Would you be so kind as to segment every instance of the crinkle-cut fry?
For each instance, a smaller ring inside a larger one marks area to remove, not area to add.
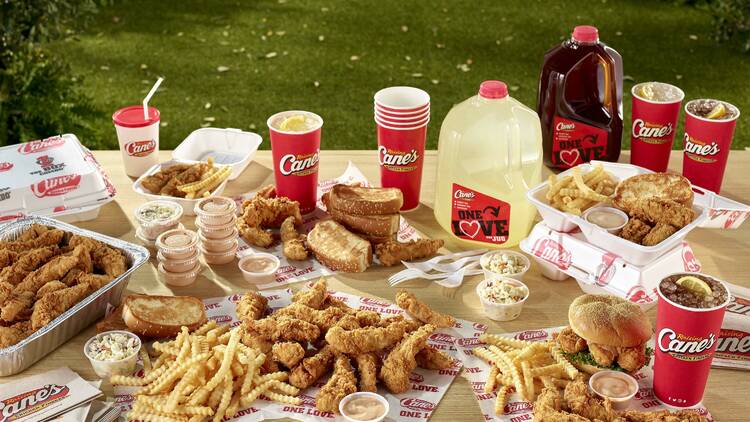
[[[212,390],[209,396],[208,400],[207,405],[212,408],[217,408],[221,400],[224,390],[223,382],[222,384]]]
[[[229,405],[226,410],[225,417],[232,419],[236,415],[239,410],[241,394],[239,390],[235,390],[234,394],[231,399]]]
[[[570,379],[575,379],[579,372],[565,357],[559,347],[560,346],[553,346],[551,349],[551,353],[556,362],[562,364],[566,374]]]
[[[245,407],[250,405],[252,403],[262,394],[268,390],[272,383],[272,379],[261,384],[255,386],[254,388],[241,398],[241,406]]]
[[[271,385],[270,389],[276,390],[280,392],[289,395],[294,396],[299,395],[300,389],[289,384],[285,382],[277,380],[271,380]]]
[[[145,422],[184,422],[188,420],[187,416],[181,415],[174,415],[166,414],[154,411],[150,412],[138,411],[133,410],[127,414],[128,420],[137,420]]]
[[[255,374],[258,368],[262,365],[265,360],[265,355],[261,353],[252,361],[248,362],[247,368],[241,388],[241,394],[245,394],[249,392],[253,385]]]
[[[168,411],[163,403],[163,396],[140,396],[138,400],[133,405],[133,409],[138,411],[153,412],[157,412],[162,414],[181,415],[192,415],[211,416],[214,414],[214,410],[209,407],[203,406],[180,405],[174,411]],[[143,397],[154,398],[158,398],[161,400],[144,400]]]
[[[533,343],[533,342],[511,338],[493,334],[485,334],[480,335],[479,339],[485,343],[493,345],[500,347],[504,346],[508,346],[517,349],[521,349]]]
[[[553,376],[558,378],[567,375],[563,364],[557,363],[553,364],[540,367],[531,368],[531,372],[532,376],[536,377],[547,376]]]
[[[513,364],[512,359],[504,352],[500,352],[498,356],[501,362],[507,367],[507,373],[509,373],[513,380],[513,382],[517,392],[524,398],[528,396],[525,385],[517,367]],[[500,368],[505,371],[506,368]]]
[[[574,168],[572,173],[573,175],[573,179],[576,185],[581,192],[583,198],[589,199],[595,201],[601,202],[605,201],[609,198],[595,191],[589,186],[584,181],[582,176],[578,169]],[[588,182],[594,184],[597,182],[599,175],[595,175],[594,177],[590,178]]]
[[[175,356],[179,355],[179,349],[173,345],[157,342],[152,343],[152,348],[156,351],[163,354],[167,354]]]
[[[529,401],[534,403],[536,392],[535,394],[534,378],[531,372],[531,367],[528,361],[522,361],[521,364],[523,379],[527,396],[525,398]]]
[[[213,422],[219,422],[223,420],[227,409],[230,404],[233,393],[232,386],[232,378],[231,374],[226,374],[224,382],[224,387],[218,407],[215,414],[213,418]]]
[[[155,381],[144,388],[141,394],[147,394],[158,393],[169,387],[173,381],[182,376],[190,368],[197,363],[208,358],[208,354],[204,355],[201,355],[188,359],[182,363],[170,368],[166,371],[157,379]]]
[[[174,356],[166,353],[162,353],[162,354],[158,356],[156,360],[152,364],[152,369],[155,370],[161,367],[167,367],[173,362]]]
[[[189,397],[187,401],[188,405],[201,405],[205,403],[209,397],[213,390],[207,389],[205,385],[195,390]]]
[[[189,333],[187,327],[184,326],[181,328],[182,342],[179,353],[176,359],[178,362],[182,362],[190,356],[191,352],[191,342],[189,338]]]
[[[191,335],[196,336],[205,336],[206,333],[211,330],[215,328],[216,328],[217,324],[215,320],[209,320],[201,326],[194,330],[191,334]]]
[[[218,337],[217,340],[219,343],[220,344],[227,344],[230,338],[231,334],[231,332],[225,332]]]
[[[243,367],[239,361],[235,361],[231,363],[230,371],[231,369],[231,374],[235,377],[239,377],[243,376],[245,371]]]
[[[271,380],[283,381],[287,380],[289,375],[288,372],[280,371],[271,373],[260,376],[256,376],[253,381],[257,384]]]
[[[505,409],[509,388],[508,386],[501,386],[498,390],[496,399],[494,409],[496,415],[502,415],[505,413]]]
[[[186,193],[197,192],[210,186],[215,187],[228,177],[231,172],[231,166],[223,166],[204,179],[197,182],[195,182],[177,186],[179,190]]]
[[[477,347],[472,350],[473,354],[483,360],[491,364],[496,364],[500,358],[495,353],[491,351],[484,347]]]
[[[513,381],[512,377],[508,374],[499,373],[496,378],[497,383],[500,385],[504,386],[513,387]]]
[[[205,418],[203,415],[192,415],[188,421],[189,422],[203,422]]]
[[[303,401],[298,397],[294,397],[289,395],[281,394],[269,391],[266,391],[262,394],[269,399],[280,403],[294,405],[300,405]]]
[[[487,393],[494,391],[497,385],[497,379],[496,379],[500,372],[497,366],[492,365],[489,370],[489,373],[484,388],[484,392]]]
[[[215,388],[218,384],[222,382],[224,377],[231,369],[231,364],[235,354],[240,338],[240,329],[236,329],[229,332],[230,336],[222,361],[221,365],[215,375],[210,379],[206,385],[210,389]]]
[[[514,363],[518,362],[532,359],[536,355],[548,351],[548,347],[546,343],[542,342],[536,342],[524,347],[513,359]]]
[[[166,366],[162,366],[149,372],[146,376],[142,377],[130,376],[114,375],[110,378],[110,382],[112,385],[133,386],[143,386],[148,384],[152,382],[166,372],[168,368]]]
[[[515,361],[515,358],[520,354],[522,349],[515,349],[507,351],[503,350],[497,346],[493,345],[488,345],[487,349],[496,354],[500,354],[505,353],[509,357]]]

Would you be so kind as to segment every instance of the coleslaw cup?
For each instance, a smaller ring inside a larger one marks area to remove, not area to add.
[[[103,379],[108,379],[114,375],[129,375],[133,373],[136,367],[139,352],[142,346],[140,338],[134,334],[128,331],[116,330],[99,333],[91,338],[84,344],[84,354],[89,360],[96,374]],[[136,351],[131,355],[119,360],[110,361],[98,360],[89,355],[89,349],[90,343],[108,334],[122,334],[137,340],[138,347]]]
[[[492,278],[486,279],[477,285],[476,292],[483,306],[484,311],[488,318],[497,321],[510,321],[516,319],[521,313],[525,302],[529,296],[529,289],[525,284],[518,280],[508,277],[494,275]],[[517,286],[523,286],[526,290],[526,296],[520,301],[509,304],[505,304],[488,301],[482,296],[482,291],[486,288],[488,281],[504,281]]]
[[[479,262],[486,279],[490,279],[498,277],[507,277],[522,281],[525,274],[531,266],[529,258],[525,254],[509,250],[498,250],[488,252],[482,255]],[[510,274],[503,274],[495,272],[489,268],[489,261],[493,255],[497,255],[502,254],[509,255],[520,258],[524,264],[524,268],[522,271]]]

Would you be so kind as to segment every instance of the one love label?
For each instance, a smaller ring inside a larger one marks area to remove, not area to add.
[[[457,238],[495,244],[502,244],[508,241],[510,220],[510,204],[466,187],[454,183],[452,189],[452,232]]]
[[[580,122],[563,118],[556,116],[554,120],[554,126],[552,144],[552,155],[551,159],[554,166],[561,168],[569,168],[585,162],[593,160],[602,159],[606,156],[608,135],[606,131],[596,127],[584,124]]]

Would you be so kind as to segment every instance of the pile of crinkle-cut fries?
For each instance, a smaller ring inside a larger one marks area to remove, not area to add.
[[[508,395],[513,387],[523,399],[533,403],[538,392],[544,387],[559,389],[564,387],[572,380],[578,378],[579,372],[564,356],[557,346],[550,342],[532,342],[488,334],[483,334],[479,339],[488,345],[473,349],[474,355],[490,364],[490,370],[484,389],[487,394],[497,390],[497,396],[494,409],[496,414],[503,415]]]
[[[135,394],[136,399],[128,416],[129,420],[170,422],[175,421],[200,421],[210,418],[214,421],[222,421],[225,416],[235,415],[239,409],[247,407],[262,394],[269,399],[283,403],[299,405],[301,401],[297,396],[299,389],[285,382],[288,376],[287,372],[278,372],[261,375],[259,369],[267,357],[258,350],[246,346],[240,342],[241,332],[238,328],[230,329],[228,325],[219,326],[212,320],[190,334],[185,326],[175,340],[163,343],[155,342],[152,347],[159,355],[152,364],[148,353],[141,349],[145,376],[112,376],[111,384],[143,387]]]
[[[577,167],[572,169],[572,175],[560,178],[553,174],[549,176],[549,188],[545,197],[554,208],[579,216],[583,211],[596,204],[601,203],[610,204],[612,196],[618,183],[613,176],[600,165],[596,165],[589,173],[582,174]]]

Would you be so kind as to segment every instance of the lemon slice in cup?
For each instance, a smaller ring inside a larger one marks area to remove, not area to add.
[[[719,119],[724,116],[727,112],[726,108],[722,103],[718,103],[711,111],[706,117],[708,119]]]
[[[684,276],[677,280],[675,283],[697,294],[705,295],[707,296],[712,294],[712,291],[710,287],[705,281],[693,276]]]
[[[653,100],[655,96],[655,93],[651,84],[645,84],[640,87],[639,91],[641,91],[639,93],[641,97],[647,100]]]
[[[283,120],[279,126],[279,130],[285,131],[298,132],[305,131],[307,128],[306,120],[304,115],[298,115],[300,114],[290,116]]]

